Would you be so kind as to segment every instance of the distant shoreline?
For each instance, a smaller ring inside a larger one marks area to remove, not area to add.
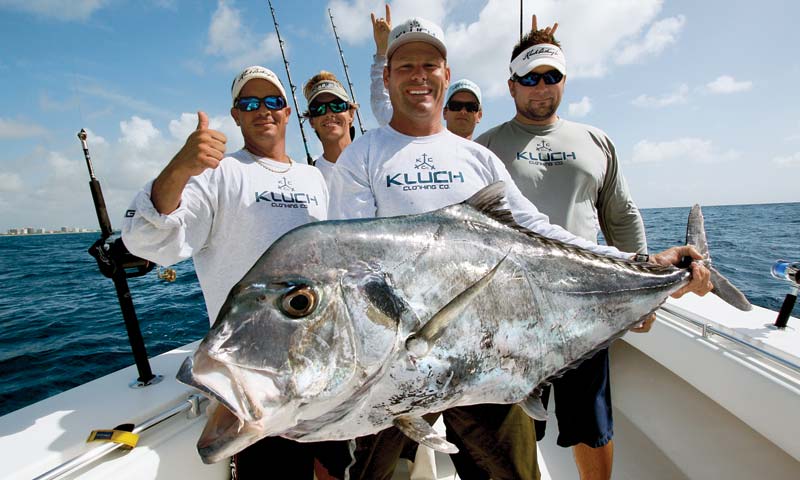
[[[0,233],[0,236],[5,237],[28,237],[50,235],[61,235],[76,234],[97,233],[101,233],[100,229],[94,230],[75,232],[56,232],[21,234],[16,234]]]

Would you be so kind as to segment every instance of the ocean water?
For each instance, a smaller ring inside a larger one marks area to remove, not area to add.
[[[133,360],[112,281],[102,276],[86,250],[100,235],[86,233],[14,237],[0,236],[0,415],[7,413],[132,364]],[[745,293],[753,304],[777,311],[790,290],[788,285],[772,278],[769,271],[776,258],[800,261],[800,203],[704,207],[705,224],[712,257],[717,268]],[[201,338],[208,329],[208,321],[199,285],[191,261],[176,265],[177,279],[173,284],[159,279],[155,270],[143,277],[128,279],[148,353],[153,356]],[[649,245],[652,252],[684,243],[688,208],[643,209]],[[800,317],[800,306],[795,306],[793,316]]]

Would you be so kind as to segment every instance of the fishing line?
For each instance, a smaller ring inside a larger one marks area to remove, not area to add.
[[[284,63],[295,108],[295,112],[297,116],[301,134],[307,158],[307,163],[312,166],[314,162],[309,152],[306,138],[303,126],[303,120],[298,107],[297,101],[295,93],[296,88],[292,81],[289,67],[289,63],[286,57],[284,49],[284,42],[281,37],[278,26],[274,9],[270,0],[268,2],[275,29],[277,35],[282,56]]]
[[[344,56],[340,43],[340,38],[337,32],[332,13],[330,7],[328,10],[330,20],[338,49],[343,66],[345,75],[349,88],[351,97],[353,102],[357,103],[354,93],[353,86],[349,76],[349,69]],[[359,111],[357,108],[355,111],[359,126],[362,135],[365,133]]]

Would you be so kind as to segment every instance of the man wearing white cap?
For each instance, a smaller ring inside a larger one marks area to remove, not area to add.
[[[342,151],[351,143],[355,133],[353,124],[356,110],[359,106],[352,102],[349,96],[334,74],[323,70],[314,76],[306,82],[303,91],[308,103],[308,110],[304,113],[322,144],[324,153],[315,160],[315,165],[321,172],[326,179]]]
[[[501,158],[522,193],[554,222],[583,238],[595,242],[601,229],[607,243],[625,251],[645,253],[647,248],[643,223],[622,175],[613,143],[604,132],[591,126],[563,120],[556,113],[563,95],[567,72],[566,57],[552,34],[535,28],[513,48],[508,85],[516,106],[516,117],[480,135],[476,141],[490,149]],[[604,349],[578,367],[552,382],[559,428],[558,445],[572,447],[581,479],[610,479],[613,456],[613,425],[609,380],[608,349]],[[536,422],[540,439],[544,434],[544,422]],[[649,322],[639,330],[649,329]],[[549,390],[543,396],[545,404]]]
[[[226,155],[226,138],[223,133],[210,129],[207,114],[199,111],[197,129],[190,134],[182,148],[156,178],[137,195],[125,216],[122,229],[122,241],[133,254],[166,266],[192,257],[212,326],[228,293],[270,245],[285,232],[305,223],[326,219],[328,204],[327,188],[320,172],[311,166],[295,163],[285,152],[285,132],[291,113],[282,84],[274,72],[259,66],[247,67],[235,78],[231,87],[232,105],[230,113],[244,136],[244,148]],[[265,468],[281,478],[312,478],[313,472],[314,444],[302,444],[277,437],[269,437],[233,456],[238,479],[263,478]],[[282,458],[292,458],[293,462],[283,462]]]
[[[500,159],[484,147],[454,134],[443,127],[440,118],[450,74],[446,61],[447,52],[441,27],[425,19],[413,18],[391,30],[387,52],[388,62],[383,72],[384,85],[389,93],[393,110],[390,124],[370,131],[355,141],[342,153],[329,179],[331,197],[329,215],[333,219],[364,218],[423,213],[465,200],[487,185],[499,181],[506,182],[506,199],[508,207],[519,224],[539,234],[583,247],[600,254],[632,259],[634,255],[582,239],[549,222],[517,188]],[[517,417],[507,422],[520,408],[506,405],[480,405],[453,409],[443,412],[449,439],[469,453],[475,462],[485,469],[485,478],[504,479],[528,479],[538,477],[533,434],[530,419]],[[358,478],[390,478],[402,446],[398,438],[382,441],[381,437],[391,437],[393,429],[387,429],[377,435],[358,439],[355,466],[361,468]],[[660,263],[678,263],[681,255],[701,256],[693,248],[671,248],[654,259]],[[697,264],[693,284],[688,290],[705,293],[710,290],[708,270]],[[370,463],[379,465],[373,472],[368,470]]]
[[[448,130],[471,141],[474,130],[482,117],[481,94],[480,88],[473,82],[467,79],[461,79],[452,83],[449,88],[446,96],[443,114],[446,126]]]

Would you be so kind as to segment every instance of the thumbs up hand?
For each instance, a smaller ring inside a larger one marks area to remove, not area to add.
[[[184,145],[154,181],[151,190],[151,199],[157,211],[163,214],[169,214],[180,206],[182,191],[192,176],[199,175],[209,168],[217,168],[224,157],[225,151],[226,136],[221,132],[209,129],[208,115],[199,110],[197,127],[188,137]]]
[[[224,157],[225,153],[226,136],[221,132],[208,128],[209,122],[207,114],[198,110],[198,121],[196,130],[189,135],[184,145],[172,160],[170,166],[188,177],[198,175],[208,168],[216,168]]]

